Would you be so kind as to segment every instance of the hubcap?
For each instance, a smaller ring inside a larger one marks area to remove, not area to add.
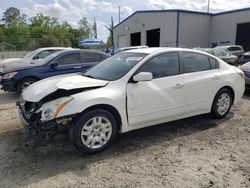
[[[112,132],[112,127],[111,123],[107,118],[99,116],[96,116],[87,121],[83,127],[81,133],[81,139],[84,145],[92,149],[96,149],[101,147],[107,143],[111,136]]]
[[[22,89],[24,89],[33,84],[35,82],[33,81],[26,81],[28,82],[24,82],[22,85]]]
[[[224,116],[222,115],[225,115],[230,107],[231,103],[231,99],[228,93],[224,93],[220,95],[217,102],[217,111],[220,115]]]

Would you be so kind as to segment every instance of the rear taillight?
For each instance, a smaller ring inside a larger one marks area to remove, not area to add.
[[[238,74],[239,75],[244,79],[245,79],[245,75],[243,71],[236,67],[235,66],[235,70]]]

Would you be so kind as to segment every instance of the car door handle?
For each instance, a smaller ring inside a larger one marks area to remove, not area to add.
[[[79,66],[77,66],[72,68],[76,69],[81,69],[83,67]]]
[[[182,84],[177,84],[172,88],[177,89],[179,89],[185,86]]]
[[[212,78],[215,80],[221,79],[220,78],[220,76],[216,75],[215,74]]]

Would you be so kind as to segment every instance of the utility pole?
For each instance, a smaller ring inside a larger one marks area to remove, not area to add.
[[[118,14],[119,22],[120,24],[121,16],[120,5],[118,8]]]
[[[207,11],[207,13],[209,13],[210,5],[210,0],[208,0]]]

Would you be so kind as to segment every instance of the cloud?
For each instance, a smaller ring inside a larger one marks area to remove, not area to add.
[[[108,33],[104,25],[109,25],[110,16],[118,15],[118,7],[113,3],[103,0],[53,0],[49,3],[38,3],[33,0],[25,0],[34,3],[29,7],[25,7],[21,8],[21,11],[30,17],[32,17],[39,13],[50,16],[57,17],[61,22],[66,21],[74,27],[77,27],[79,21],[83,16],[87,17],[90,23],[96,16],[98,33],[100,33],[100,37],[104,40],[108,37]],[[128,6],[121,6],[121,12],[122,20],[128,16],[133,13],[133,9]],[[105,23],[106,20],[109,23]]]
[[[148,0],[148,4],[147,8],[150,9],[182,9],[189,10],[202,11],[206,11],[208,2],[207,0],[195,0],[191,1],[187,0],[174,0],[176,1],[171,0],[165,1],[167,0]],[[210,11],[213,12],[219,12],[228,10],[237,9],[250,6],[250,0],[219,0],[221,1],[215,0],[210,0]]]

